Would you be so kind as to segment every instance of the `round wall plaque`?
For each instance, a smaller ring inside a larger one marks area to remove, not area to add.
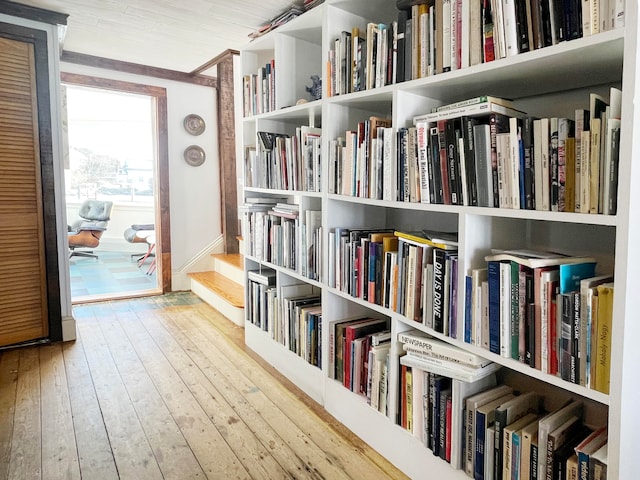
[[[191,145],[185,149],[184,154],[184,158],[187,163],[192,166],[199,166],[203,164],[205,160],[206,156],[205,151],[199,146],[195,145]]]
[[[199,115],[191,114],[186,116],[183,123],[186,131],[190,134],[195,136],[199,135],[203,133],[206,127],[204,120]]]

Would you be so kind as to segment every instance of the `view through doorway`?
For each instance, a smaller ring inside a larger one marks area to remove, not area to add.
[[[67,218],[71,235],[70,264],[71,296],[73,303],[160,293],[158,261],[161,253],[157,240],[157,150],[156,98],[148,95],[76,85],[65,84],[68,149],[65,172]],[[101,222],[91,234],[78,234],[83,228],[94,228],[97,220],[90,218],[96,211],[104,213],[107,206],[110,210],[109,220]],[[85,235],[89,242],[82,241]]]

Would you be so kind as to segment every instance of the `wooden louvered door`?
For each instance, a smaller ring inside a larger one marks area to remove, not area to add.
[[[15,344],[48,336],[47,288],[43,218],[43,210],[35,67],[34,50],[33,44],[0,37],[0,346]]]

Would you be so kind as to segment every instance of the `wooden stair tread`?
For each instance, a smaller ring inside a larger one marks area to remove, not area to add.
[[[230,254],[222,253],[211,254],[213,257],[228,264],[232,265],[240,269],[244,269],[244,256],[239,253]]]
[[[223,298],[235,307],[240,308],[244,308],[244,291],[243,286],[217,272],[211,271],[206,272],[196,272],[188,273],[189,277],[200,283]]]

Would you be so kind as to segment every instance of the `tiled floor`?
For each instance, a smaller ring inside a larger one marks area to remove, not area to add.
[[[157,288],[157,278],[155,272],[148,273],[153,258],[147,258],[142,266],[138,267],[135,256],[132,260],[130,253],[118,252],[96,251],[99,259],[78,256],[70,257],[70,277],[72,301],[86,300],[92,297],[104,298],[109,295],[114,298]]]

